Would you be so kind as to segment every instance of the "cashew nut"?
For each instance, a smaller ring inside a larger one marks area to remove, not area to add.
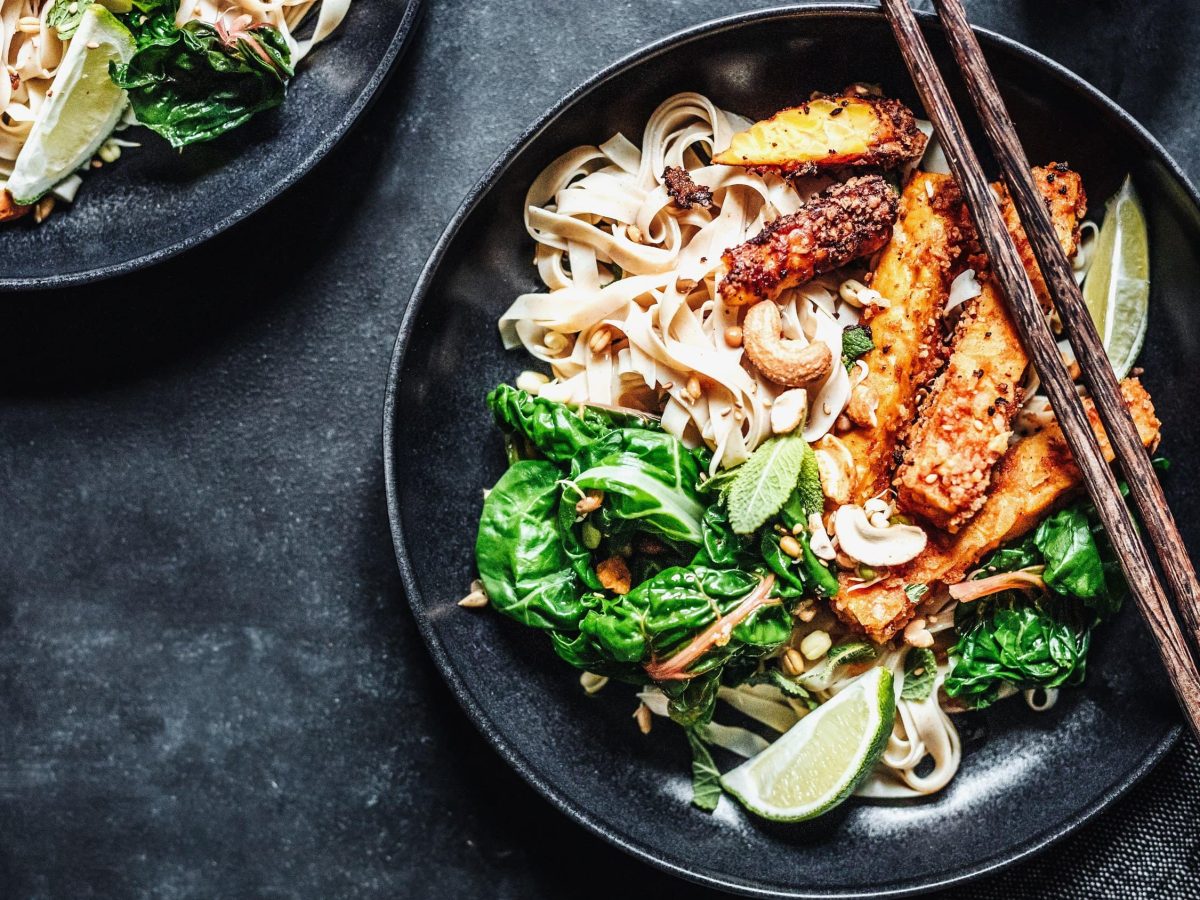
[[[838,504],[843,504],[849,501],[855,480],[855,467],[853,457],[845,443],[833,435],[825,435],[813,445],[822,490],[826,497]]]
[[[920,527],[909,525],[892,525],[883,529],[872,525],[862,507],[845,504],[837,510],[834,525],[839,547],[852,558],[870,567],[895,566],[912,560],[926,548],[927,536]]]
[[[785,391],[775,398],[770,414],[771,430],[776,434],[790,433],[802,424],[807,415],[808,400],[807,391],[800,389],[795,388]]]
[[[743,345],[749,359],[764,377],[778,384],[790,387],[807,387],[820,381],[832,370],[833,356],[828,346],[820,341],[806,343],[782,337],[782,319],[778,308],[773,301],[761,301],[750,308],[743,324]]]
[[[845,413],[850,420],[861,427],[875,427],[877,423],[876,413],[879,401],[871,387],[864,383],[860,383],[852,389],[849,401]]]

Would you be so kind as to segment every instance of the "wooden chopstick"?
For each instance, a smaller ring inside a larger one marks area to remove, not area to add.
[[[1200,584],[1154,469],[1121,396],[1120,389],[1069,262],[1054,234],[1050,217],[1031,176],[1029,163],[960,0],[933,0],[991,146],[999,164],[1081,368],[1083,376],[1130,489],[1134,501],[1195,645],[1200,647]]]
[[[1134,598],[1149,627],[1193,734],[1200,740],[1200,673],[1148,554],[1122,498],[1115,477],[1103,455],[1016,248],[1003,221],[1000,209],[907,0],[883,0],[883,6],[915,85],[938,134],[951,169],[965,197],[975,226],[1022,340],[1040,376],[1060,426],[1118,556]],[[1097,406],[1116,403],[1103,420],[1108,430],[1110,418],[1115,425],[1108,433],[1115,451],[1121,453],[1128,445],[1112,438],[1122,422],[1133,428],[1102,348],[1099,357],[1113,384],[1113,391],[1092,397]],[[1058,244],[1047,216],[1032,217],[1024,223],[1034,247]],[[1056,303],[1058,282],[1043,268]],[[1093,358],[1078,358],[1082,368],[1100,369]],[[1146,456],[1134,431],[1138,454]],[[977,68],[987,68],[980,54]],[[1086,325],[1091,322],[1084,307]]]

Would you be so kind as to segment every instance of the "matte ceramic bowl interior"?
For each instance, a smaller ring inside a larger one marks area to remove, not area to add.
[[[118,162],[88,173],[73,204],[63,205],[39,227],[27,219],[0,229],[0,289],[61,287],[128,272],[195,246],[257,210],[308,171],[335,145],[366,107],[404,47],[421,10],[420,0],[354,3],[338,31],[302,61],[282,107],[260,114],[237,130],[214,141],[175,151],[160,137],[140,127],[121,134],[143,146],[125,151]]]
[[[500,435],[483,406],[485,392],[530,365],[523,353],[502,350],[495,319],[517,293],[540,288],[531,262],[532,244],[521,223],[525,188],[545,164],[572,146],[602,141],[618,130],[635,140],[657,103],[678,91],[702,91],[724,108],[761,118],[817,89],[835,90],[856,79],[873,81],[918,106],[884,19],[872,11],[808,9],[737,17],[638,53],[570,97],[495,169],[452,224],[420,282],[400,334],[386,417],[389,500],[398,554],[412,609],[438,664],[476,724],[530,783],[576,820],[655,865],[699,880],[750,893],[804,896],[873,895],[922,889],[982,873],[1043,847],[1110,801],[1156,762],[1177,733],[1177,711],[1149,638],[1132,607],[1097,634],[1084,689],[1067,690],[1052,712],[1035,714],[1018,699],[958,721],[965,748],[962,770],[947,791],[925,802],[849,802],[832,814],[808,824],[781,826],[754,820],[727,797],[712,816],[690,808],[689,756],[682,731],[661,724],[644,738],[630,720],[635,704],[631,690],[614,684],[590,699],[579,688],[578,675],[555,657],[545,637],[490,612],[466,612],[455,605],[473,578],[473,541],[483,490],[505,469]],[[1028,50],[990,35],[984,43],[1032,161],[1066,160],[1082,172],[1094,213],[1131,171],[1149,213],[1154,294],[1144,376],[1165,424],[1163,451],[1178,463],[1165,480],[1188,544],[1195,544],[1200,503],[1187,484],[1198,441],[1191,404],[1200,391],[1200,308],[1192,299],[1200,279],[1200,228],[1195,197],[1162,150],[1134,123],[1082,82]],[[940,41],[933,40],[941,61],[949,57]]]

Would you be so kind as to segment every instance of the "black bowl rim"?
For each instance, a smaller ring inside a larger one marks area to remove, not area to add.
[[[438,669],[469,718],[503,759],[531,786],[560,811],[596,835],[642,861],[671,874],[703,885],[750,896],[810,898],[867,898],[909,896],[961,884],[1001,870],[1042,851],[1075,831],[1128,792],[1159,763],[1181,736],[1182,724],[1177,724],[1120,783],[1055,828],[977,864],[917,883],[847,892],[776,891],[691,870],[656,856],[650,849],[633,842],[580,809],[501,736],[483,705],[476,701],[451,663],[422,602],[406,547],[399,506],[396,401],[407,346],[418,315],[448,247],[469,215],[526,145],[556,121],[567,108],[603,82],[682,43],[755,22],[841,15],[857,18],[884,18],[878,6],[851,2],[783,6],[740,13],[708,21],[674,33],[631,52],[576,86],[514,140],[471,189],[436,243],[405,308],[391,357],[383,409],[383,427],[385,491],[394,550],[408,605]],[[1105,107],[1174,179],[1194,206],[1200,209],[1200,194],[1165,148],[1137,120],[1099,90],[1061,64],[1015,40],[984,28],[974,27],[984,47],[1009,50]],[[940,29],[936,15],[917,11],[920,22]]]
[[[0,292],[55,289],[87,284],[130,273],[166,260],[195,247],[223,232],[267,205],[311,171],[345,136],[369,107],[390,75],[394,64],[408,44],[414,33],[414,27],[424,9],[424,0],[405,0],[407,5],[399,25],[386,52],[358,96],[335,127],[329,131],[301,162],[253,198],[211,225],[163,248],[107,265],[41,278],[0,278]]]

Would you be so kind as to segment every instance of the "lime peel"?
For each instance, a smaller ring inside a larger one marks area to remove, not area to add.
[[[892,729],[895,712],[894,680],[889,668],[874,667],[790,729],[771,746],[722,777],[722,786],[751,812],[774,821],[792,822],[815,818],[843,802],[869,774],[885,748]]]
[[[29,135],[16,160],[6,186],[16,202],[22,205],[34,203],[60,182],[87,163],[116,126],[128,103],[126,93],[109,78],[109,62],[128,62],[135,50],[134,40],[128,29],[100,4],[94,4],[88,7],[67,48],[45,102],[39,110]]]
[[[1131,179],[1127,177],[1119,191],[1108,201],[1105,217],[1096,242],[1093,261],[1083,285],[1083,295],[1117,377],[1122,378],[1129,372],[1143,345],[1148,322],[1149,288],[1149,263],[1148,232],[1144,213]]]

